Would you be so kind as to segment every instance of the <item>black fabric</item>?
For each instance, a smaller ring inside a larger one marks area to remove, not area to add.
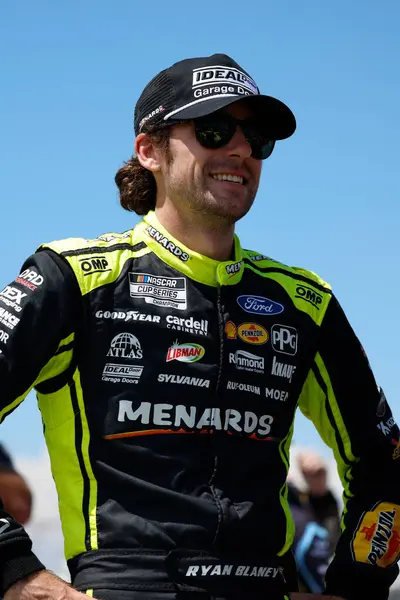
[[[224,54],[215,54],[208,57],[191,58],[180,61],[156,75],[144,89],[136,104],[134,120],[135,134],[167,124],[188,120],[212,113],[242,98],[251,99],[263,123],[268,123],[268,130],[273,140],[281,140],[289,137],[295,132],[296,122],[293,113],[284,103],[270,96],[261,95],[257,85],[250,75],[231,58]]]
[[[3,445],[1,443],[0,446],[0,470],[4,469],[10,471],[15,471],[12,461],[11,457],[5,449]]]

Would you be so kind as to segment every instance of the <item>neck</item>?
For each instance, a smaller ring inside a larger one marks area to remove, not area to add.
[[[182,214],[172,205],[164,203],[160,206],[156,207],[155,212],[159,221],[170,234],[190,249],[206,257],[219,261],[226,261],[232,259],[233,246],[234,242],[234,224],[226,224],[222,219],[218,222],[207,220],[204,216],[199,213],[191,214]]]

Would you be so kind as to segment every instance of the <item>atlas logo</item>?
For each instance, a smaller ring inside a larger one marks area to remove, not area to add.
[[[112,339],[109,350],[106,355],[110,357],[126,359],[139,359],[143,358],[143,352],[139,340],[133,334],[124,332],[119,334]]]
[[[319,306],[322,302],[323,296],[317,292],[313,289],[303,285],[296,285],[296,292],[295,297],[303,300],[313,305],[319,311]]]
[[[295,355],[297,352],[298,337],[297,330],[294,328],[286,325],[274,324],[271,329],[271,344],[275,351],[281,353],[289,355]]]
[[[107,259],[103,256],[94,257],[79,259],[81,269],[84,273],[84,276],[90,275],[96,273],[109,271],[113,270],[109,266]]]
[[[249,313],[261,315],[267,315],[265,316],[280,314],[284,309],[283,305],[268,298],[260,296],[250,295],[242,295],[237,298],[237,302],[241,308],[245,311]]]

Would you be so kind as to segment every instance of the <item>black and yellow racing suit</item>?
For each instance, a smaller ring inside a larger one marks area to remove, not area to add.
[[[44,245],[25,262],[18,277],[0,293],[0,414],[1,420],[16,408],[32,388],[36,391],[57,490],[67,559],[74,586],[90,595],[113,599],[103,590],[135,591],[153,598],[181,591],[209,589],[213,596],[228,596],[232,591],[244,597],[273,590],[287,566],[294,530],[287,502],[286,479],[296,406],[314,423],[325,443],[332,448],[344,488],[342,534],[326,577],[327,591],[351,599],[366,597],[383,600],[398,572],[396,563],[400,547],[400,470],[398,432],[387,403],[377,387],[364,352],[328,284],[310,271],[289,267],[253,251],[243,250],[236,236],[233,260],[221,263],[195,253],[170,236],[151,211],[132,231],[101,236],[95,240],[69,239]],[[1,588],[43,566],[30,551],[30,541],[23,529],[3,512],[0,521]]]

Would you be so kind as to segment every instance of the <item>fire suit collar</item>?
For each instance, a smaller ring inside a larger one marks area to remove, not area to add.
[[[234,235],[234,260],[220,262],[193,251],[176,239],[161,225],[154,212],[150,211],[136,227],[136,231],[146,244],[159,258],[188,277],[203,284],[217,287],[223,285],[235,285],[241,280],[244,270],[243,251],[238,237]]]

